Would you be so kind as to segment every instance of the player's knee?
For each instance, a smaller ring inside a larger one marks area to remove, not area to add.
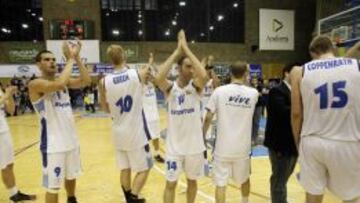
[[[166,189],[169,190],[175,190],[177,185],[177,181],[172,181],[174,182],[167,181],[166,185]]]
[[[60,189],[58,188],[54,188],[52,189],[46,189],[46,192],[50,195],[58,195]]]
[[[150,170],[151,169],[147,169],[142,171],[137,172],[138,176],[139,175],[147,176],[149,174]]]
[[[197,188],[197,180],[195,180],[187,179],[187,183],[189,188]]]

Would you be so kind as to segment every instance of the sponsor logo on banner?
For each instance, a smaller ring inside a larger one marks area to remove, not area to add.
[[[259,31],[260,39],[260,50],[294,50],[294,11],[290,10],[284,10],[264,9],[260,9],[260,23],[259,27],[260,27]]]
[[[18,72],[21,73],[28,73],[30,71],[30,67],[26,65],[20,65],[18,68]]]
[[[252,78],[262,78],[262,69],[261,64],[250,64],[249,69],[251,79]]]
[[[40,74],[40,72],[36,65],[30,64],[3,64],[5,65],[0,65],[0,78],[10,78],[14,76],[15,75],[19,77],[24,76],[30,77],[34,74],[37,76],[41,75]]]
[[[35,57],[39,51],[40,50],[34,49],[24,49],[26,50],[18,49],[14,49],[9,51],[9,58],[10,62],[20,63],[21,62],[33,62]]]

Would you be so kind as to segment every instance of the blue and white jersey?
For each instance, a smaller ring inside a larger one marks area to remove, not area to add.
[[[188,155],[200,153],[205,150],[204,139],[203,141],[202,125],[200,107],[201,97],[193,85],[191,80],[188,85],[183,88],[178,86],[177,82],[174,82],[172,87],[167,98],[168,106],[168,126],[166,142],[166,152],[171,155]]]
[[[2,104],[0,106],[0,133],[8,132],[9,131],[9,127],[5,117],[5,106],[6,105]],[[0,98],[4,96],[4,94],[2,90],[0,88]]]
[[[71,106],[69,94],[67,89],[65,90],[46,94],[37,101],[32,103],[40,119],[40,132],[41,136],[40,143],[40,148],[42,152],[47,153],[56,153],[69,151],[75,149],[79,147],[79,142],[77,136],[73,114]]]
[[[157,103],[156,92],[155,86],[151,83],[149,83],[145,85],[144,86],[143,108],[145,113],[145,116],[148,122],[159,122],[159,115]]]
[[[104,79],[104,83],[106,91],[106,97],[112,119],[112,128],[114,145],[116,149],[128,151],[141,148],[148,143],[147,139],[150,137],[145,116],[143,110],[143,86],[139,78],[137,71],[133,69],[124,69],[120,71],[116,71],[112,74],[107,75]]]
[[[202,110],[203,112],[205,107],[206,107],[209,100],[214,91],[213,79],[210,79],[205,85],[203,89],[202,93],[201,97],[202,96],[201,100],[202,104]]]
[[[327,139],[345,141],[360,141],[360,96],[359,92],[360,84],[360,71],[358,61],[354,59],[344,58],[327,58],[329,59],[315,60],[304,65],[304,69],[303,78],[301,82],[301,91],[304,116],[301,136],[315,136],[322,137]]]

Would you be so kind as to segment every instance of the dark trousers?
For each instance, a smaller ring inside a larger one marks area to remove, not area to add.
[[[260,123],[262,112],[263,107],[261,106],[257,106],[255,109],[253,118],[252,133],[252,140],[253,142],[257,142],[258,137],[258,133],[260,125]]]
[[[281,153],[274,151],[270,149],[269,151],[269,155],[272,168],[272,174],[270,180],[271,188],[271,195],[272,203],[287,203],[287,187],[286,187],[288,180],[294,169],[296,164],[297,158],[297,156],[293,155],[282,155]]]
[[[87,104],[89,105],[85,105],[86,112],[87,110],[88,112],[91,108],[91,112],[94,113],[95,113],[95,109],[94,104]]]

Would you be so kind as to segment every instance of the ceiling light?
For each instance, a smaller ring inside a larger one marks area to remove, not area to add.
[[[210,30],[214,30],[214,26],[210,26],[209,29]]]
[[[25,29],[27,29],[29,27],[28,24],[24,24],[26,23],[22,24],[22,28]]]
[[[181,1],[180,0],[179,5],[182,7],[186,6],[186,2],[185,1]]]
[[[143,31],[141,30],[139,30],[138,33],[139,36],[143,35]]]
[[[164,34],[166,35],[164,36],[169,36],[170,35],[170,31],[168,29]]]
[[[41,21],[43,21],[43,17],[39,17],[39,19],[38,17],[39,21],[43,22]]]
[[[238,3],[234,3],[233,6],[235,8],[239,7],[238,6]]]
[[[113,31],[112,29],[112,34],[116,36],[118,36],[120,33],[120,31],[116,29],[114,29]]]
[[[224,16],[222,15],[218,15],[217,18],[218,21],[222,21],[224,18]]]
[[[177,24],[177,23],[174,19],[172,22],[173,27],[174,26],[178,25]]]

